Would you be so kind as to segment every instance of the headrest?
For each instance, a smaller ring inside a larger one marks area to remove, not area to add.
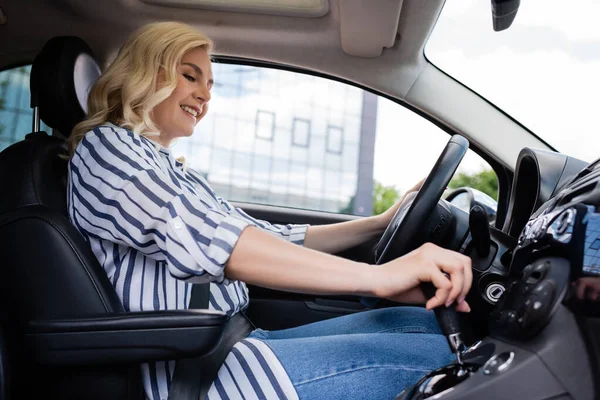
[[[31,108],[39,106],[40,116],[44,123],[60,132],[65,136],[69,136],[74,126],[85,118],[87,113],[87,97],[93,84],[100,74],[100,68],[93,56],[91,49],[81,38],[66,36],[51,38],[44,46],[33,63],[30,77],[31,99]]]

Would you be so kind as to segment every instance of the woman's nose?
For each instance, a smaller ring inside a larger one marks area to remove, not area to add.
[[[211,94],[208,88],[201,88],[203,89],[198,89],[195,94],[195,97],[200,101],[203,103],[209,102],[211,98]]]

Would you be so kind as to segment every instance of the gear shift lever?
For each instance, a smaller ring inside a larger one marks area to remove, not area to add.
[[[458,363],[462,366],[463,362],[461,354],[465,346],[463,340],[457,313],[454,304],[453,304],[448,307],[441,306],[434,309],[435,314],[443,334],[445,335],[452,351],[455,355]],[[422,289],[426,297],[430,298],[434,296],[436,290],[434,285],[430,283],[422,283]]]

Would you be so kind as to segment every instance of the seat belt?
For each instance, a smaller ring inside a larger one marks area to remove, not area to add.
[[[177,360],[175,369],[173,376],[168,398],[170,400],[195,400],[199,398],[200,390],[200,382],[202,375],[201,366],[199,361],[201,357]],[[190,298],[189,309],[208,309],[210,290],[210,283],[203,284],[193,284]]]
[[[235,344],[246,337],[254,329],[251,323],[242,312],[238,312],[225,323],[221,339],[212,352],[203,356],[187,359],[181,359],[177,361],[169,393],[168,400],[204,400],[224,361]],[[209,284],[196,284],[192,289],[190,308],[208,308],[209,296],[210,289]]]
[[[228,320],[225,326],[220,343],[212,352],[200,358],[200,368],[202,375],[200,382],[200,391],[199,400],[205,400],[209,390],[213,382],[216,378],[219,370],[235,344],[244,339],[253,331],[253,327],[248,319],[242,312],[239,312]]]
[[[210,283],[206,283],[202,284],[193,284],[192,288],[189,306],[188,309],[208,309],[209,303]]]

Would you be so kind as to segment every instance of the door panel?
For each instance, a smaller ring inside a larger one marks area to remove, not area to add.
[[[360,218],[360,216],[307,210],[294,208],[283,207],[241,202],[230,202],[235,206],[240,208],[255,218],[268,221],[272,223],[286,224],[290,223],[295,224],[303,224],[320,225],[348,221]]]

